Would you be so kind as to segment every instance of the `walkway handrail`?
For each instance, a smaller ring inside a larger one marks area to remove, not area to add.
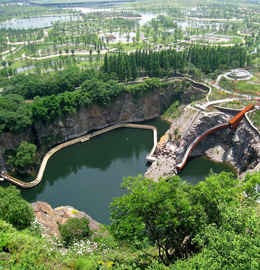
[[[84,142],[90,139],[91,138],[102,134],[118,128],[131,128],[146,129],[153,130],[154,144],[152,149],[148,155],[147,154],[146,160],[151,162],[155,160],[153,156],[156,149],[157,143],[157,129],[154,127],[149,125],[129,124],[117,124],[97,131],[77,138],[59,145],[50,150],[44,157],[41,164],[39,171],[36,178],[31,182],[24,182],[6,174],[2,174],[2,177],[6,180],[22,188],[31,188],[37,185],[41,182],[47,163],[50,157],[55,153],[59,151],[64,148],[80,142]]]
[[[257,127],[253,124],[248,115],[250,113],[256,111],[256,109],[245,113],[245,117],[250,126],[256,131],[259,136],[260,136],[260,133]]]
[[[201,134],[197,137],[196,138],[190,145],[186,151],[181,163],[177,164],[176,167],[179,170],[181,170],[184,166],[185,165],[190,154],[192,150],[200,140],[201,140],[206,136],[211,133],[215,131],[223,128],[227,128],[229,127],[229,123],[228,122],[226,123],[219,124],[207,130]]]
[[[176,167],[179,170],[181,170],[184,166],[192,150],[199,141],[212,132],[219,129],[226,128],[230,127],[234,131],[237,127],[240,122],[243,118],[246,113],[251,110],[255,107],[253,103],[250,104],[242,110],[227,123],[217,125],[207,130],[198,136],[190,145],[186,151],[183,158],[181,163],[177,164]]]

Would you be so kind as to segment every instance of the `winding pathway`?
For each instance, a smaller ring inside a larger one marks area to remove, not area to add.
[[[154,154],[156,149],[157,143],[157,129],[153,126],[146,125],[130,124],[117,124],[86,135],[80,137],[70,141],[61,144],[57,146],[52,149],[45,155],[43,159],[38,173],[36,179],[31,182],[24,182],[15,178],[4,173],[3,172],[0,176],[11,183],[16,185],[22,188],[31,188],[37,185],[41,182],[47,163],[50,157],[56,153],[64,148],[72,145],[78,143],[82,143],[87,141],[94,137],[110,131],[119,128],[127,128],[146,129],[153,130],[154,144],[153,148],[152,149],[148,155],[147,154],[146,160],[152,162],[156,159],[155,158]]]

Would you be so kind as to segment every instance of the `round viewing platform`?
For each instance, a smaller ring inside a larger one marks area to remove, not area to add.
[[[248,80],[252,78],[254,76],[251,74],[246,70],[238,69],[234,69],[236,70],[233,70],[229,72],[228,72],[224,75],[227,79],[238,80]]]

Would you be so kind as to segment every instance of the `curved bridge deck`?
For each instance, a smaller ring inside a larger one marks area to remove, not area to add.
[[[24,182],[6,174],[2,174],[2,176],[1,177],[13,184],[14,184],[22,188],[31,188],[37,185],[41,182],[47,163],[50,157],[57,152],[64,148],[72,145],[78,143],[82,143],[87,141],[93,137],[97,136],[115,129],[120,128],[127,128],[146,129],[153,130],[153,132],[154,144],[152,149],[145,159],[148,161],[153,162],[156,158],[154,155],[156,149],[157,143],[157,129],[153,126],[146,125],[132,124],[116,124],[118,125],[111,126],[83,136],[72,140],[61,144],[57,146],[52,149],[45,155],[43,159],[38,173],[36,179],[31,182]]]
[[[181,170],[184,166],[185,165],[190,154],[192,150],[196,145],[199,141],[201,141],[204,137],[213,132],[220,129],[225,128],[230,128],[233,130],[235,130],[238,126],[240,122],[243,118],[246,112],[247,112],[254,109],[255,107],[253,103],[250,104],[242,110],[234,117],[227,123],[220,124],[213,127],[207,130],[198,136],[190,145],[186,151],[183,157],[182,162],[176,165],[177,170]]]
[[[215,131],[223,128],[227,128],[229,127],[229,123],[223,123],[225,124],[220,124],[213,127],[207,130],[198,136],[190,145],[186,151],[181,163],[177,164],[176,167],[179,170],[181,170],[184,166],[185,165],[188,158],[192,150],[196,145],[199,141],[200,141],[206,136],[211,133]]]

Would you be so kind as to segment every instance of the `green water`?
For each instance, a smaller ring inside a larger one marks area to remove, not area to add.
[[[201,181],[205,180],[205,178],[209,173],[210,169],[211,170],[215,173],[219,173],[223,171],[230,172],[231,172],[235,175],[237,175],[237,173],[234,167],[232,167],[229,163],[223,162],[224,163],[215,162],[211,160],[204,156],[199,156],[201,157],[190,157],[187,162],[185,166],[179,175],[181,179],[187,181],[187,182],[192,184],[196,184]]]
[[[66,148],[52,156],[48,163],[41,183],[37,186],[31,189],[21,189],[21,193],[24,199],[31,203],[37,201],[43,201],[47,202],[54,208],[60,206],[70,205],[81,211],[85,212],[100,223],[110,224],[109,213],[109,205],[113,197],[121,196],[126,192],[120,188],[122,182],[123,176],[136,175],[145,173],[150,164],[146,162],[146,157],[153,145],[153,131],[147,130],[125,128],[123,129],[118,129],[94,138],[87,142]],[[209,160],[198,158],[199,165],[192,165],[195,159],[188,162],[181,174],[181,177],[189,182],[194,183],[204,179],[213,165],[222,168],[220,165]],[[168,122],[157,119],[141,123],[155,126],[158,131],[158,139],[163,136],[170,125]],[[37,173],[33,176],[26,177],[16,177],[24,181],[32,181]],[[192,167],[199,168],[195,174],[192,170]],[[8,182],[1,182],[0,185],[7,186]],[[232,167],[223,168],[229,171]]]

